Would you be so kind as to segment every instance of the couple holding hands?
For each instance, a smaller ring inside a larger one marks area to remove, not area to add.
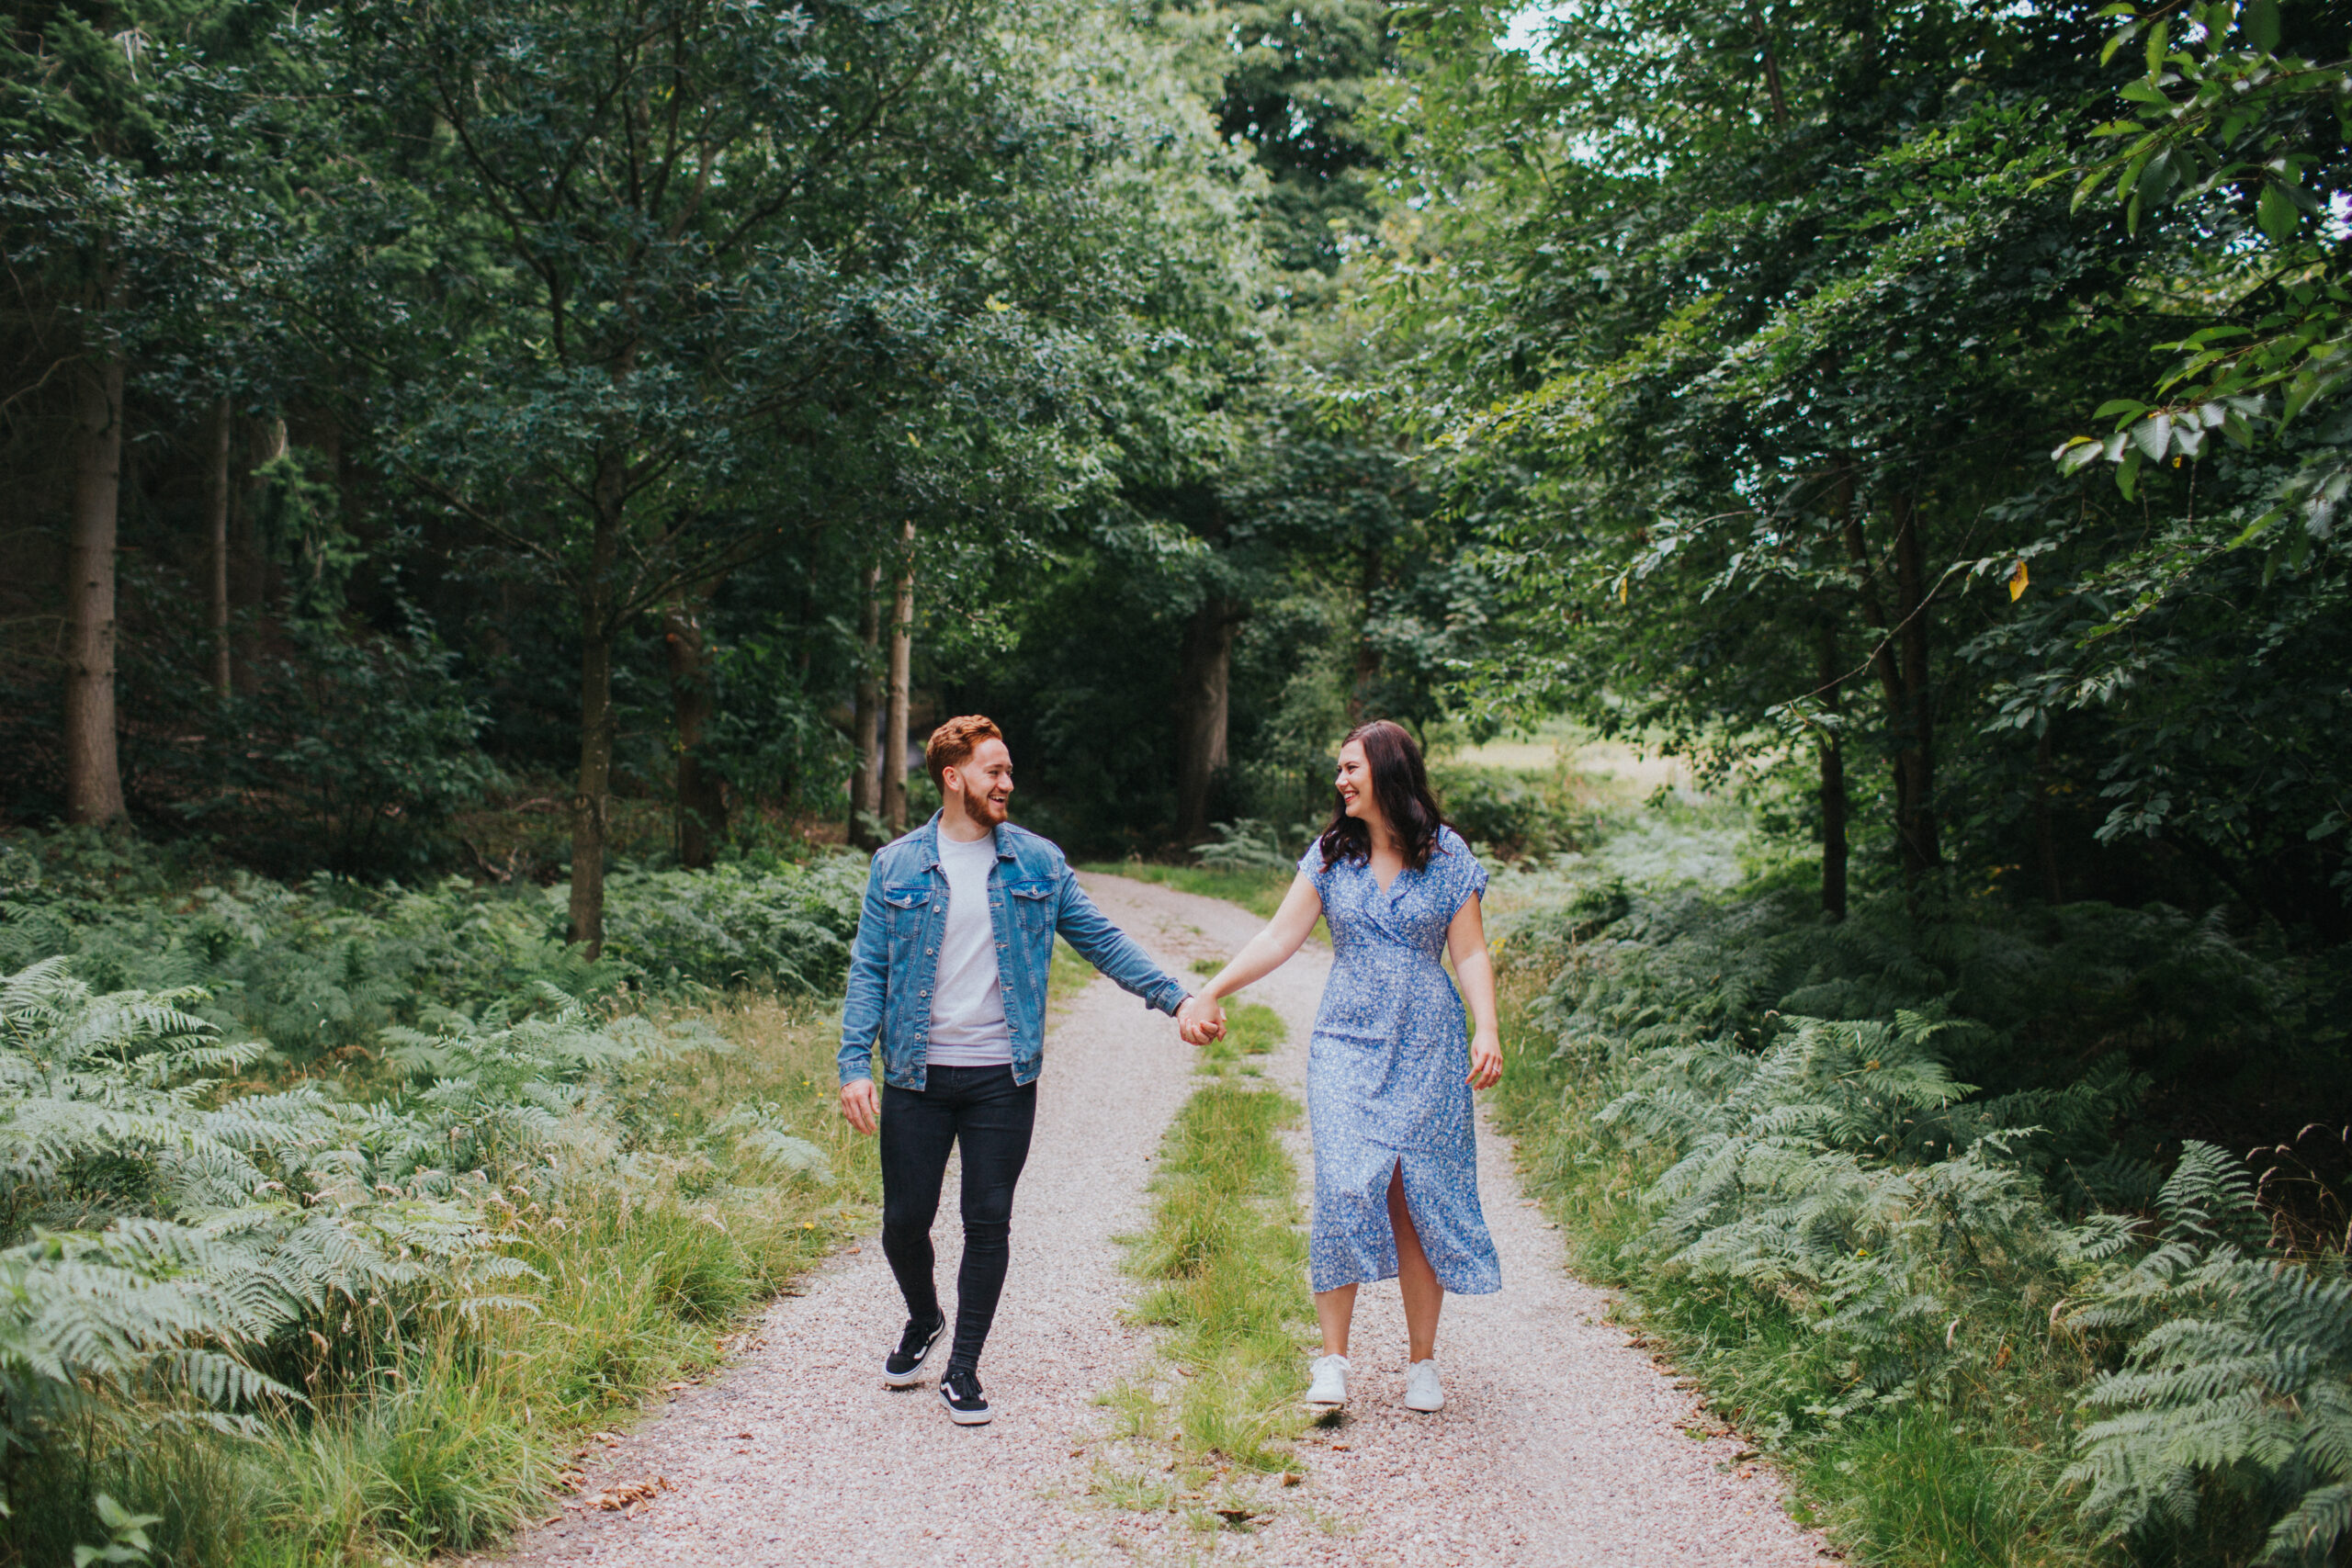
[[[908,1307],[905,1332],[882,1369],[887,1385],[911,1385],[948,1325],[935,1286],[931,1233],[951,1147],[961,1143],[964,1247],[943,1402],[956,1423],[984,1424],[991,1415],[976,1371],[1006,1275],[1012,1197],[1034,1130],[1049,961],[1056,934],[1124,988],[1177,1018],[1184,1039],[1197,1045],[1222,1033],[1224,999],[1282,965],[1303,944],[1319,916],[1329,923],[1335,958],[1311,1040],[1307,1095],[1316,1177],[1309,1258],[1322,1351],[1311,1364],[1307,1403],[1333,1408],[1347,1401],[1349,1333],[1358,1284],[1398,1277],[1408,1324],[1407,1407],[1430,1413],[1444,1403],[1433,1347],[1443,1294],[1497,1292],[1500,1267],[1477,1200],[1472,1093],[1501,1075],[1494,981],[1479,909],[1487,874],[1439,812],[1418,746],[1400,726],[1379,720],[1352,730],[1340,750],[1333,811],[1272,920],[1195,996],[1097,909],[1054,844],[1007,821],[1013,767],[1001,730],[985,717],[961,716],[933,731],[924,759],[944,802],[938,815],[876,853],[854,941],[840,1060],[842,1113],[862,1133],[879,1134],[884,1192],[882,1247]],[[1452,956],[1460,995],[1441,964]]]

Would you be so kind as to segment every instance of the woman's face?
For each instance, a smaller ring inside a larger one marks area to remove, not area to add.
[[[1344,746],[1340,755],[1335,783],[1345,815],[1370,823],[1380,821],[1381,816],[1374,794],[1372,772],[1361,741],[1351,741]]]

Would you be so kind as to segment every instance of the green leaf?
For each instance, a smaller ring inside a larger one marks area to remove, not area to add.
[[[2265,513],[2251,522],[2232,542],[2226,548],[2234,549],[2243,547],[2258,538],[2286,515],[2285,509],[2279,508]]]
[[[2169,415],[2157,413],[2132,426],[2130,433],[2135,447],[2149,459],[2160,460],[2165,456],[2172,430],[2173,421]]]
[[[2257,203],[2257,221],[2266,237],[2275,243],[2282,243],[2293,236],[2300,223],[2300,212],[2292,197],[2281,185],[2266,181],[2261,190]]]
[[[2136,417],[2147,412],[2147,405],[2136,400],[2125,399],[2112,399],[2099,406],[2094,412],[2094,419],[2101,419],[2113,415],[2126,415]]]
[[[2255,0],[2242,15],[2241,34],[2247,46],[2263,54],[2274,54],[2278,47],[2280,35],[2280,17],[2276,0]]]
[[[2149,33],[2144,51],[2149,75],[2154,78],[2160,73],[2168,44],[2169,33],[2169,21],[2159,20]]]
[[[2136,484],[2143,459],[2141,452],[2134,450],[2125,455],[2117,471],[2117,484],[2123,497],[2128,501],[2135,498]]]

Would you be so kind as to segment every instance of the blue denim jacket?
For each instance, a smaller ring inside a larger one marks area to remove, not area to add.
[[[902,1089],[922,1090],[937,951],[944,933],[949,886],[938,857],[939,814],[928,823],[883,847],[875,855],[853,948],[838,1065],[842,1084],[873,1077],[872,1060],[878,1035],[885,1082]],[[989,892],[1005,1013],[1012,1037],[1015,1082],[1026,1085],[1040,1075],[1047,976],[1054,937],[1058,932],[1082,956],[1150,1007],[1173,1015],[1188,993],[1134,942],[1103,916],[1080,886],[1057,845],[1009,822],[994,830],[997,863],[989,871]]]

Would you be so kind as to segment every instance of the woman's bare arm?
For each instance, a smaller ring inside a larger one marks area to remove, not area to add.
[[[1199,995],[1212,1002],[1218,1002],[1272,972],[1295,954],[1311,932],[1323,909],[1314,882],[1302,872],[1294,880],[1274,917],[1210,982]]]
[[[1495,979],[1488,948],[1484,935],[1481,899],[1474,894],[1456,913],[1448,929],[1448,950],[1474,1024],[1471,1045],[1472,1064],[1468,1080],[1474,1089],[1487,1089],[1499,1079],[1502,1068]]]

